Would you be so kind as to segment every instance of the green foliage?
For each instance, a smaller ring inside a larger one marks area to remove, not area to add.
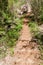
[[[34,38],[37,39],[37,40],[39,44],[43,44],[43,33],[39,31],[38,24],[35,22],[30,22],[29,25]]]
[[[36,39],[37,44],[38,42],[40,53],[41,51],[41,57],[39,58],[43,59],[43,32],[39,31],[38,24],[35,22],[29,22],[29,24],[31,31],[33,35],[32,40]]]
[[[32,0],[31,3],[32,13],[33,11],[35,21],[39,21],[43,20],[43,4],[42,6],[43,2],[42,0]]]
[[[8,33],[9,38],[15,38],[17,40],[19,36],[19,35],[18,31],[14,30],[9,30]]]
[[[39,25],[35,22],[29,22],[29,25],[31,29],[31,31],[35,33],[39,31],[38,26]]]
[[[13,47],[9,49],[11,56],[13,56],[14,52],[14,48]]]
[[[19,32],[21,30],[22,26],[21,21],[23,20],[20,20],[16,18],[16,19],[13,17],[17,16],[13,13],[15,12],[16,13],[14,10],[13,4],[14,5],[15,4],[16,6],[15,2],[16,3],[19,1],[15,0],[0,0],[0,56],[3,55],[1,54],[6,55],[4,54],[3,53],[6,53],[7,49],[8,48],[12,47],[16,45],[16,41],[17,41],[20,35]],[[5,51],[4,49],[5,47]],[[18,3],[17,5],[18,6]],[[16,7],[15,6],[15,8],[16,8]]]
[[[16,31],[20,31],[22,27],[22,25],[20,24],[16,26],[15,29]]]
[[[17,1],[19,0],[14,0],[15,3],[19,2]]]
[[[23,23],[23,19],[19,18],[16,18],[15,21],[19,26],[20,23],[21,27]]]
[[[6,31],[0,31],[0,35],[2,36],[0,37],[0,41],[4,42],[5,46],[7,42],[8,46],[13,46],[16,45],[14,44],[16,42],[16,40],[18,40],[19,37],[20,35],[19,32],[21,29],[22,28],[22,25],[20,23],[18,24],[16,26],[14,26],[14,28],[12,29],[11,27],[7,32]],[[4,41],[5,41],[5,42]]]
[[[8,39],[7,44],[5,44],[9,47],[12,47],[16,45],[16,40],[14,39]]]
[[[40,65],[43,65],[43,63],[40,63]]]

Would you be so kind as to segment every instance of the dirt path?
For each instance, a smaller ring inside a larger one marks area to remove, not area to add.
[[[23,28],[21,32],[21,35],[19,40],[22,41],[22,40],[27,41],[25,40],[30,41],[31,39],[31,37],[30,30],[27,24],[25,24],[24,23]]]
[[[29,25],[24,24],[23,27],[21,35],[19,40],[17,44],[14,52],[15,53],[14,56],[15,56],[14,59],[15,57],[14,65],[39,65],[39,56],[40,54],[36,43],[35,42],[31,43],[28,42],[31,40],[31,35],[30,30],[28,26]]]
[[[24,23],[23,28],[21,32],[21,35],[16,46],[14,50],[14,57],[10,57],[9,55],[7,56],[2,64],[0,64],[1,65],[39,65],[39,58],[40,54],[36,43],[34,42],[30,43],[29,41],[30,41],[32,37],[31,36],[30,29],[26,23],[25,25]],[[5,64],[3,64],[3,63],[4,63]]]

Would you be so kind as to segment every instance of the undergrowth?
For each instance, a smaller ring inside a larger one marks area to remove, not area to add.
[[[0,28],[1,29],[0,32],[1,30],[0,35],[1,35],[0,38],[0,58],[6,56],[7,49],[12,48],[16,45],[16,41],[17,41],[20,35],[20,31],[22,28],[22,23],[20,22],[22,22],[19,18],[18,20],[16,19],[15,23],[16,21],[16,25],[11,26],[13,25],[11,25],[10,29],[7,30],[9,31],[5,31],[5,30]],[[13,53],[12,50],[12,49],[10,49],[11,53],[10,51],[11,55]]]
[[[38,23],[34,22],[30,21],[32,22],[28,22],[30,23],[28,24],[30,28],[30,30],[32,34],[32,39],[34,39],[39,46],[39,49],[41,53],[41,57],[40,57],[43,61],[43,32],[39,30],[39,26]]]

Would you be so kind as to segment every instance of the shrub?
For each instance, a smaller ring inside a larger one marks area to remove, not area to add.
[[[30,22],[29,24],[32,34],[33,32],[32,41],[38,43],[39,46],[38,47],[41,53],[41,56],[40,57],[43,61],[43,32],[39,31],[38,26],[39,25],[35,22]]]
[[[22,29],[22,25],[19,23],[15,28],[16,31],[20,31]]]
[[[31,31],[33,35],[33,38],[35,38],[37,42],[37,43],[42,44],[43,44],[43,33],[39,31],[38,24],[35,22],[30,22],[29,24]]]
[[[39,25],[35,22],[29,22],[29,25],[31,29],[31,32],[35,33],[33,32],[38,32],[39,31],[38,26]]]
[[[8,39],[7,44],[5,44],[9,47],[12,47],[16,45],[16,39]]]
[[[33,0],[30,2],[31,6],[32,12],[34,15],[35,22],[36,20],[37,22],[40,21],[40,16],[42,16],[43,12],[43,4],[42,6],[43,2],[42,0]]]

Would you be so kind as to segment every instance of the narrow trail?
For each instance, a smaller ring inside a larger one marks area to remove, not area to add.
[[[39,65],[39,58],[40,54],[36,43],[35,42],[31,43],[28,41],[30,41],[32,37],[31,36],[30,29],[27,24],[24,24],[23,27],[21,35],[15,48],[14,53],[15,58],[14,56],[14,58],[15,62],[14,60],[14,65]]]
[[[24,23],[23,26],[21,33],[21,35],[14,50],[14,56],[12,57],[8,55],[4,60],[2,63],[3,64],[0,64],[1,65],[39,65],[39,62],[40,52],[39,52],[37,44],[34,42],[30,42],[32,37],[31,32],[30,34],[30,29],[26,23]]]
[[[31,37],[30,30],[27,24],[25,24],[24,23],[23,28],[21,32],[21,35],[19,40],[21,41],[23,40],[27,41],[25,40],[30,41],[31,39]]]

